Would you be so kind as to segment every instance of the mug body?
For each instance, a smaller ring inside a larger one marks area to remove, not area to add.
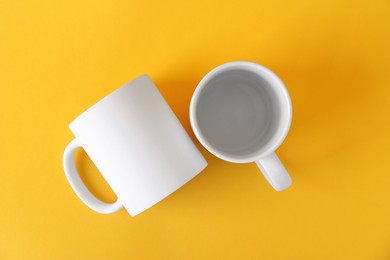
[[[254,162],[273,153],[283,141],[287,134],[291,123],[292,113],[291,101],[288,92],[283,83],[272,71],[261,65],[255,63],[243,61],[237,61],[224,64],[210,71],[199,83],[192,97],[190,108],[190,119],[193,131],[203,146],[216,156],[227,161],[239,163]]]
[[[142,75],[112,93],[94,105],[78,117],[70,124],[70,128],[74,135],[118,197],[118,199],[130,214],[134,216],[155,204],[179,188],[199,173],[206,167],[207,163],[186,132],[150,78],[146,75]]]

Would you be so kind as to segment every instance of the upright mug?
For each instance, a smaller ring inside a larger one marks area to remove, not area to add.
[[[147,75],[142,75],[107,96],[79,116],[70,124],[70,128],[76,138],[66,147],[63,157],[63,163],[66,176],[76,194],[87,206],[96,211],[105,214],[112,213],[124,207],[133,216],[137,215],[155,204],[182,186],[199,173],[206,167],[207,163],[184,129],[181,124],[152,81]],[[117,201],[113,203],[106,203],[96,198],[87,188],[82,181],[77,171],[74,161],[74,155],[77,147],[82,147],[89,156],[117,196]]]
[[[292,117],[292,106],[288,92],[282,81],[270,70],[258,64],[244,61],[237,61],[224,64],[210,71],[199,83],[193,95],[190,106],[190,119],[193,131],[198,139],[205,148],[216,156],[227,161],[238,163],[256,162],[261,171],[270,184],[278,191],[284,190],[291,185],[291,179],[285,168],[274,152],[284,140],[288,132]]]

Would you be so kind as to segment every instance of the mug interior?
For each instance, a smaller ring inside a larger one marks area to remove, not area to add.
[[[285,103],[285,98],[280,93],[280,86],[275,86],[275,82],[265,75],[245,68],[235,66],[220,71],[208,78],[203,83],[199,93],[197,93],[197,101],[194,110],[194,119],[200,140],[209,150],[219,157],[226,160],[237,162],[247,162],[254,161],[253,157],[258,157],[267,152],[274,146],[279,145],[287,132],[283,133],[283,124],[286,124],[286,111],[288,108]],[[278,81],[282,84],[280,80],[275,76]],[[290,101],[287,96],[287,103]],[[281,87],[285,90],[283,84]],[[288,130],[289,122],[286,129]]]

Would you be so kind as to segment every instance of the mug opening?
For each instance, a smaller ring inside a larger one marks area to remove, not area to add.
[[[203,145],[216,156],[232,162],[251,162],[274,151],[284,139],[290,125],[291,117],[291,105],[287,91],[278,77],[269,70],[260,65],[248,62],[233,62],[218,67],[205,76],[197,87],[191,102],[191,121],[195,134]]]

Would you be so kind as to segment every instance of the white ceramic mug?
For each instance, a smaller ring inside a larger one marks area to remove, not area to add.
[[[147,75],[142,75],[107,96],[79,116],[70,124],[70,128],[76,138],[66,147],[63,157],[63,163],[66,176],[74,191],[85,204],[95,211],[106,214],[115,212],[123,207],[133,216],[138,214],[152,206],[179,188],[199,173],[206,167],[207,163],[151,80]],[[82,147],[92,160],[117,196],[117,201],[113,203],[105,203],[96,198],[87,188],[82,181],[77,171],[74,161],[74,155],[77,147]]]
[[[244,61],[237,61],[224,64],[212,70],[199,83],[192,97],[190,108],[190,117],[192,128],[196,136],[203,146],[216,156],[224,160],[237,163],[256,162],[261,171],[270,184],[278,191],[285,189],[291,185],[291,178],[274,152],[282,142],[288,133],[292,117],[292,106],[288,92],[281,80],[270,70],[258,64]]]

